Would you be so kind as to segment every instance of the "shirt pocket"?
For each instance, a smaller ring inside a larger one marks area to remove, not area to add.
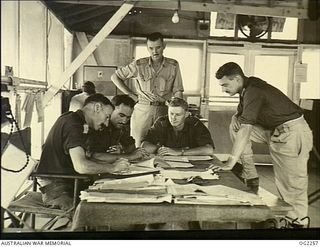
[[[292,132],[289,130],[279,132],[276,130],[273,134],[270,139],[270,148],[273,152],[281,154],[286,156],[293,157],[298,157],[301,151],[301,143],[296,132]]]
[[[165,77],[161,76],[159,76],[158,83],[158,87],[159,95],[162,96],[166,95],[167,94],[172,91],[172,86],[174,78],[174,76]]]

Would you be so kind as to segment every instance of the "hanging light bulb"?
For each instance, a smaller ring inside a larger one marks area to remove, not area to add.
[[[175,10],[175,11],[172,17],[172,22],[176,24],[177,22],[178,24],[179,20],[178,10]]]

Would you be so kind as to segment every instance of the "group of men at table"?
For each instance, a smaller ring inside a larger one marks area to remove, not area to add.
[[[183,98],[183,84],[178,61],[162,56],[166,45],[160,33],[152,33],[147,38],[147,48],[151,57],[135,60],[126,66],[118,68],[111,78],[114,83],[124,94],[115,96],[111,101],[103,95],[95,92],[93,82],[84,83],[82,95],[78,98],[80,109],[62,114],[54,124],[45,141],[37,172],[72,174],[94,174],[127,172],[130,168],[130,161],[140,159],[148,159],[151,154],[166,155],[213,155],[214,145],[209,131],[199,119],[191,115],[188,109],[188,104]],[[232,153],[221,170],[231,170],[238,161],[242,166],[240,177],[247,186],[257,193],[259,185],[259,177],[254,164],[251,141],[268,144],[273,164],[276,185],[282,199],[294,207],[286,217],[291,221],[293,226],[302,226],[306,223],[302,219],[308,215],[307,190],[308,186],[307,163],[312,145],[312,132],[303,117],[302,109],[279,90],[257,77],[246,77],[238,64],[229,62],[219,68],[216,74],[223,91],[231,95],[240,94],[240,101],[237,111],[232,117],[230,127],[230,136],[233,143]],[[40,180],[44,203],[50,207],[71,208],[73,200],[73,183],[65,179],[52,179]],[[130,78],[135,78],[136,95],[124,82]]]

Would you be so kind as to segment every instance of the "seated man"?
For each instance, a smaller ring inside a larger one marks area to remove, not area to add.
[[[109,162],[113,162],[120,158],[125,158],[130,161],[142,158],[143,159],[149,157],[149,154],[142,148],[136,148],[135,141],[131,135],[130,137],[130,128],[129,121],[131,117],[134,107],[135,103],[133,99],[127,95],[118,95],[113,97],[111,101],[115,107],[115,110],[111,113],[110,124],[106,127],[99,131],[92,131],[88,140],[88,152],[90,157],[94,160],[101,160]]]
[[[97,130],[100,129],[102,124],[107,124],[114,107],[109,100],[101,94],[93,94],[86,99],[83,108],[75,112],[67,112],[59,117],[51,129],[44,144],[37,172],[43,173],[66,174],[89,174],[112,173],[116,173],[129,170],[129,162],[125,159],[120,159],[113,163],[103,162],[95,162],[87,159],[84,145],[88,136],[89,128]],[[41,186],[40,189],[43,195],[43,200],[46,205],[60,208],[66,210],[72,207],[73,201],[73,181],[65,179],[59,179],[51,178],[39,181]]]
[[[159,117],[147,134],[142,145],[149,153],[156,153],[160,155],[213,155],[214,145],[209,131],[199,119],[190,115],[187,102],[180,98],[174,97],[168,102],[168,116]]]
[[[70,102],[69,111],[77,111],[77,110],[82,108],[84,104],[86,98],[95,93],[96,93],[94,83],[90,81],[87,81],[83,84],[82,89],[82,93],[76,95],[72,97]]]

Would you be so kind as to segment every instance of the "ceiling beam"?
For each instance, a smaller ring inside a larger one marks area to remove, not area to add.
[[[181,10],[184,11],[216,12],[249,15],[263,16],[284,17],[293,17],[301,19],[308,19],[307,7],[302,5],[302,8],[287,6],[276,6],[275,3],[272,7],[265,5],[255,6],[248,4],[223,4],[208,2],[197,2],[189,0],[187,1],[181,1]],[[137,8],[147,8],[160,9],[173,10],[177,9],[177,1],[168,0],[170,1],[136,1],[135,6]],[[55,3],[78,4],[84,4],[106,6],[119,6],[124,2],[120,1],[93,1],[59,0],[54,0]],[[128,0],[125,2],[134,2],[132,1]]]
[[[69,18],[80,14],[87,13],[91,11],[94,11],[102,7],[100,6],[94,6],[90,7],[86,7],[83,9],[77,10],[79,11],[74,11],[74,9],[71,13],[71,11],[67,14],[64,15],[64,18]]]
[[[75,32],[75,34],[79,43],[81,49],[84,50],[87,45],[88,47],[89,42],[87,37],[85,33],[83,32]],[[86,61],[87,61],[88,65],[92,65],[97,66],[98,64],[96,59],[93,52],[92,54],[90,54]]]
[[[105,39],[127,14],[131,10],[135,3],[124,3],[102,28],[90,42],[85,48],[71,63],[66,69],[52,85],[56,85],[48,88],[48,89],[44,96],[44,104],[45,108],[67,81],[75,72],[86,60]]]

